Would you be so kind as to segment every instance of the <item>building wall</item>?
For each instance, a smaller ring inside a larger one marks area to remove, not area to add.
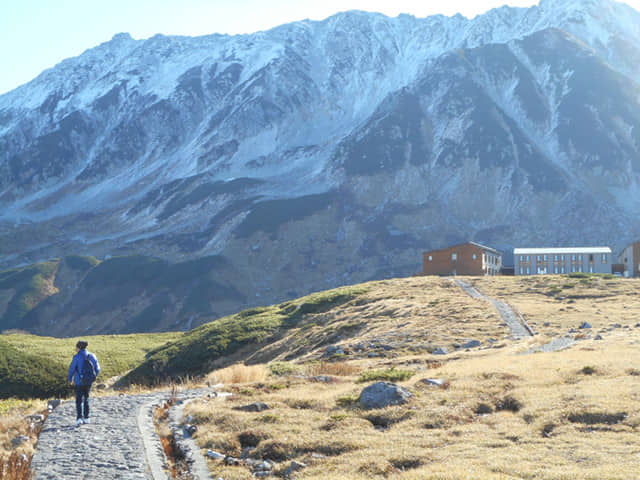
[[[515,275],[564,274],[576,272],[593,273],[612,273],[612,265],[614,260],[612,253],[603,254],[601,253],[584,253],[542,254],[536,254],[522,255],[520,254],[514,255],[515,263]]]
[[[423,253],[423,273],[427,275],[495,275],[499,274],[502,264],[501,255],[485,250],[473,244],[465,244],[430,252]]]
[[[624,249],[619,258],[621,263],[624,264],[626,276],[631,276],[635,277],[640,276],[640,242],[637,242]]]

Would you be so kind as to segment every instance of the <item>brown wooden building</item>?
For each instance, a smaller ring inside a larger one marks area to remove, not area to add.
[[[435,251],[427,252],[423,254],[423,274],[428,275],[470,275],[474,276],[491,275],[499,275],[502,265],[502,254],[495,249],[479,244],[472,242],[462,244]]]

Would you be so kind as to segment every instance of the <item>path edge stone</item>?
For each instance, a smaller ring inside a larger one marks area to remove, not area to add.
[[[205,459],[194,439],[185,430],[183,426],[184,418],[184,408],[190,403],[198,399],[196,397],[182,401],[171,408],[169,414],[169,425],[171,429],[178,447],[185,455],[189,463],[190,472],[196,480],[213,480]]]
[[[168,472],[168,466],[166,457],[160,439],[155,430],[153,419],[154,410],[159,404],[158,400],[145,404],[139,408],[137,416],[138,429],[140,433],[143,443],[148,467],[154,480],[172,480]]]

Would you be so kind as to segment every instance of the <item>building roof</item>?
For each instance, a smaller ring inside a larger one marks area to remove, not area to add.
[[[611,247],[565,247],[561,248],[514,248],[514,255],[518,255],[559,254],[589,254],[612,253]]]
[[[440,249],[432,250],[433,251],[424,252],[425,254],[448,250],[466,245],[472,245],[477,247],[483,250],[493,253],[497,255],[502,255],[502,253],[495,249],[475,242],[470,241],[464,243],[458,244]]]

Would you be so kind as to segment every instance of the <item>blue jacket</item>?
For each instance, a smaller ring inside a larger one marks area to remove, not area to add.
[[[96,373],[96,377],[100,372],[100,367],[96,356],[92,353],[87,352],[86,349],[82,349],[76,354],[74,356],[69,368],[68,377],[68,382],[72,382],[71,381],[73,377],[75,385],[80,385],[80,373],[86,357],[93,363]]]

